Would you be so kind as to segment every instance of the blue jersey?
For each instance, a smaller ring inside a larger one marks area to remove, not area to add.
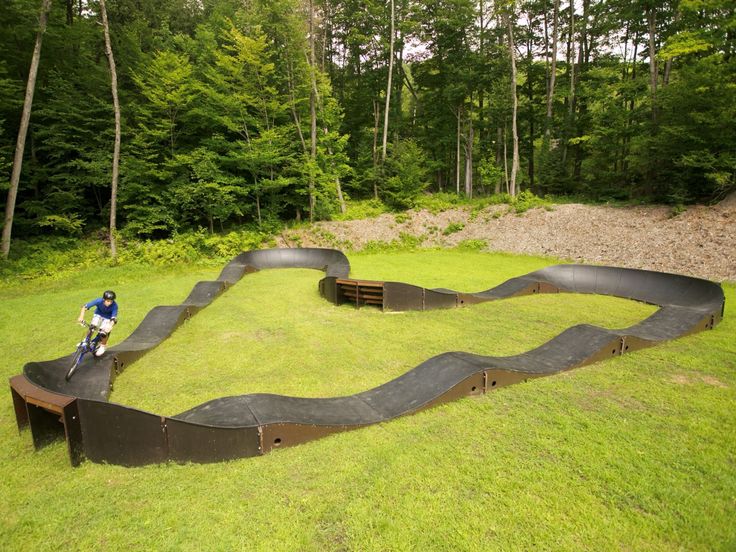
[[[116,318],[118,311],[118,305],[114,300],[110,306],[105,306],[103,298],[98,298],[85,304],[85,308],[88,309],[95,307],[95,313],[103,318],[108,319]]]

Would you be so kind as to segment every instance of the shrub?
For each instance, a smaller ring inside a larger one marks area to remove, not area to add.
[[[425,153],[419,145],[412,140],[402,140],[397,144],[393,145],[385,162],[384,169],[386,178],[381,187],[381,191],[389,206],[398,209],[408,208],[414,206],[415,199],[425,190],[429,183],[427,167],[428,163]]]
[[[479,239],[469,239],[461,241],[457,244],[456,248],[465,251],[480,251],[486,248],[488,244],[485,240]]]
[[[7,281],[30,280],[42,277],[55,279],[71,271],[90,267],[109,262],[107,245],[103,241],[91,239],[84,240],[72,237],[48,236],[43,239],[25,240],[13,240],[10,259],[0,261],[0,280]]]
[[[548,208],[546,207],[551,207],[550,201],[537,196],[530,191],[524,190],[514,198],[511,204],[512,207],[517,214],[523,213],[532,208],[541,207]]]
[[[333,214],[331,218],[338,221],[351,220],[357,220],[377,217],[389,211],[388,207],[379,200],[372,199],[367,200],[349,201],[346,204],[346,213]]]
[[[435,214],[469,203],[464,197],[453,193],[439,192],[440,193],[422,194],[414,199],[414,207],[418,209],[425,209]]]
[[[448,225],[443,232],[443,235],[447,236],[460,231],[464,229],[464,223],[458,222],[453,222]]]
[[[363,252],[374,253],[379,253],[397,251],[409,251],[417,249],[425,240],[425,236],[416,236],[403,232],[399,234],[399,238],[390,242],[380,241],[370,241],[366,243],[362,249]]]

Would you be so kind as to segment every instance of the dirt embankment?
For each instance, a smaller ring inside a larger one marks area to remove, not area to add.
[[[573,204],[554,205],[551,209],[532,209],[520,215],[509,213],[506,206],[492,206],[474,214],[468,209],[455,209],[436,214],[423,210],[397,215],[383,215],[374,219],[340,222],[321,222],[306,230],[288,231],[283,234],[280,246],[311,246],[361,249],[371,242],[389,242],[410,236],[418,239],[426,247],[444,246],[451,247],[465,240],[482,240],[487,250],[536,255],[547,255],[580,262],[673,272],[719,281],[736,281],[736,194],[716,206],[694,206],[675,216],[671,207],[661,206],[616,207]]]

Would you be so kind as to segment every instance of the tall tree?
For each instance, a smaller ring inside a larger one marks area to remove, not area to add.
[[[384,115],[384,121],[382,141],[382,147],[381,160],[383,164],[386,158],[387,142],[389,118],[392,87],[392,82],[394,58],[395,24],[395,9],[394,0],[390,0],[390,19],[388,71]]]
[[[559,17],[559,0],[554,0],[553,17],[552,48],[551,66],[547,91],[545,130],[545,138],[549,139],[552,123],[552,109],[554,98],[556,78],[556,68],[558,43],[559,25],[558,21]]]
[[[513,198],[516,194],[516,180],[519,169],[519,139],[517,125],[518,102],[517,85],[516,50],[513,29],[514,2],[510,6],[510,13],[505,14],[507,28],[509,52],[511,64],[511,76],[512,112],[512,126],[513,148],[513,154],[511,174],[509,185],[509,193]]]
[[[646,10],[648,30],[649,65],[650,69],[650,88],[652,108],[652,120],[655,127],[657,122],[657,96],[658,74],[658,66],[656,52],[656,31],[657,29],[656,6],[649,5]]]
[[[113,101],[115,124],[115,132],[113,156],[111,186],[110,215],[110,245],[111,257],[114,259],[117,255],[117,230],[116,226],[117,210],[117,196],[121,140],[121,117],[120,106],[118,96],[118,87],[116,66],[111,44],[108,19],[105,0],[99,0],[100,4],[100,13],[102,21],[105,43],[105,51],[108,61],[111,77],[111,89]]]
[[[309,0],[309,49],[310,71],[311,84],[310,99],[310,152],[309,185],[309,212],[310,222],[314,220],[315,202],[315,176],[317,148],[317,119],[316,106],[317,98],[315,48],[315,27],[314,23],[315,15],[314,0]]]
[[[15,153],[9,191],[7,198],[1,248],[3,257],[7,259],[9,254],[13,221],[23,159],[26,139],[31,113],[41,51],[43,36],[46,30],[48,15],[51,5],[51,0],[43,0],[41,8],[36,36],[36,40],[27,82],[26,91]]]

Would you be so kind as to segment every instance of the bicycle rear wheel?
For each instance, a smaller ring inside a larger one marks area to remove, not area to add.
[[[77,369],[85,352],[84,347],[85,349],[85,344],[80,344],[77,349],[73,356],[70,367],[65,376],[65,380],[69,381]]]

